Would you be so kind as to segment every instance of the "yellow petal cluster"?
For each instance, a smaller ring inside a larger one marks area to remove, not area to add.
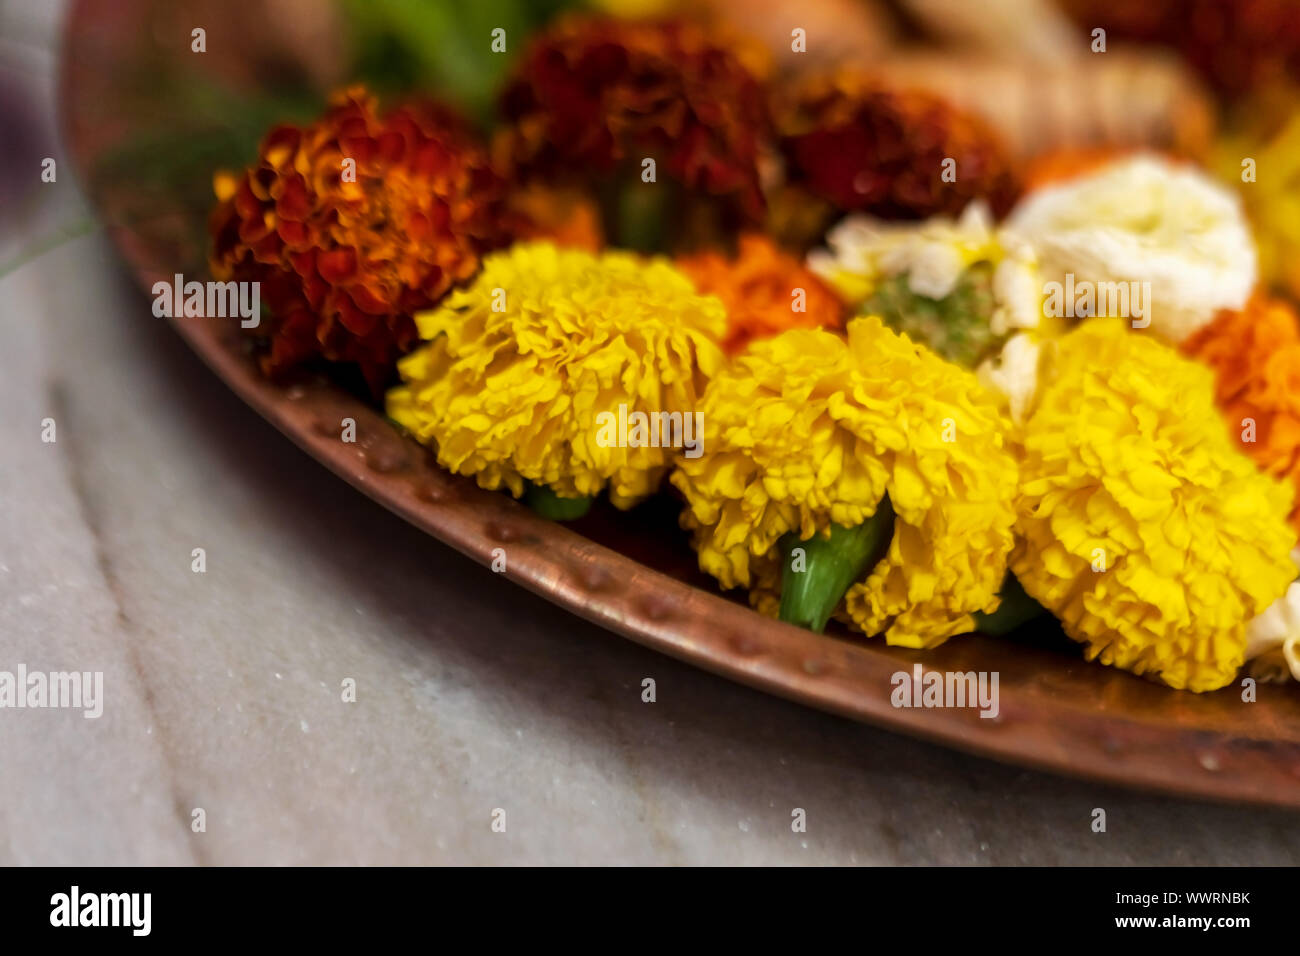
[[[803,539],[828,535],[832,522],[849,528],[867,521],[887,493],[896,513],[895,532],[886,557],[847,593],[842,613],[856,629],[906,647],[930,647],[973,628],[972,611],[994,611],[1012,543],[1016,466],[1005,437],[1009,424],[973,374],[945,361],[869,316],[851,322],[846,339],[823,330],[791,329],[771,339],[754,342],[711,382],[701,405],[704,433],[702,457],[679,460],[671,479],[687,500],[681,521],[692,534],[702,568],[726,587],[746,586],[757,609],[774,616],[779,606],[781,560],[778,539],[792,530]]]
[[[648,260],[625,252],[592,253],[529,241],[487,256],[473,284],[451,294],[438,308],[415,316],[420,336],[429,343],[398,362],[403,384],[387,393],[387,414],[420,440],[435,445],[439,463],[457,473],[473,475],[483,488],[506,487],[518,497],[527,481],[548,486],[560,497],[594,496],[607,486],[613,504],[626,508],[655,491],[677,450],[669,447],[625,447],[598,440],[603,413],[692,413],[708,380],[724,362],[718,343],[727,326],[721,301],[696,294],[692,283],[665,259]]]
[[[1286,523],[1291,490],[1263,474],[1238,449],[1214,407],[1212,373],[1147,335],[1129,330],[1121,319],[1090,319],[1057,342],[1036,408],[1024,425],[1017,544],[1010,565],[1026,591],[1055,614],[1071,637],[1087,645],[1087,658],[1157,678],[1173,687],[1205,692],[1230,683],[1244,659],[1247,623],[1283,594],[1296,573],[1289,557],[1295,536]]]

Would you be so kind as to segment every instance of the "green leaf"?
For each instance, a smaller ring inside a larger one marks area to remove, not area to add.
[[[887,495],[869,520],[854,528],[832,525],[828,539],[817,536],[802,541],[794,531],[784,535],[779,543],[783,565],[780,619],[821,633],[851,585],[863,579],[888,551],[894,528],[894,511]],[[797,569],[794,550],[803,549],[802,570]]]
[[[594,497],[560,497],[549,487],[529,482],[526,488],[524,496],[525,503],[540,516],[558,521],[575,520],[584,516],[590,509],[594,501]]]

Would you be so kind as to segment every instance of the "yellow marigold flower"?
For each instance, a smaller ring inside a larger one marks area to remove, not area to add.
[[[655,491],[676,450],[669,447],[625,447],[599,440],[603,413],[692,414],[707,381],[724,361],[718,343],[727,326],[722,304],[715,298],[697,295],[691,282],[668,262],[616,251],[597,255],[541,241],[522,243],[484,258],[482,271],[469,286],[450,295],[438,308],[415,316],[420,336],[428,343],[398,363],[404,384],[387,393],[388,414],[421,441],[436,444],[438,463],[457,473],[473,475],[484,488],[506,487],[519,497],[526,481],[545,486],[561,498],[592,497],[608,485],[611,502],[625,509]]]
[[[973,374],[916,345],[872,316],[850,322],[847,339],[823,330],[791,329],[771,339],[755,341],[713,380],[700,406],[704,424],[703,456],[679,461],[671,479],[687,500],[681,523],[692,532],[701,567],[726,587],[746,586],[760,612],[776,615],[784,567],[777,542],[790,531],[803,540],[830,537],[833,525],[852,529],[870,520],[887,497],[896,517],[885,557],[848,589],[841,612],[855,628],[902,646],[930,647],[974,629],[973,612],[995,610],[1012,542],[1016,467],[1006,439],[1007,422]]]
[[[1284,593],[1296,573],[1288,555],[1295,539],[1287,521],[1291,490],[1263,474],[1237,449],[1214,405],[1213,373],[1145,334],[1133,333],[1120,318],[1087,321],[1057,342],[1037,405],[1024,426],[1017,544],[1010,565],[1026,592],[1058,616],[1069,636],[1087,645],[1087,658],[1155,677],[1173,687],[1201,691],[1216,689],[1231,681],[1244,659],[1247,623]]]

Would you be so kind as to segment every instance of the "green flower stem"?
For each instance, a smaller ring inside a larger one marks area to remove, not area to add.
[[[780,619],[821,633],[851,584],[860,580],[883,558],[893,537],[894,511],[887,495],[870,519],[853,529],[833,524],[829,538],[814,537],[803,541],[793,531],[780,539],[783,567]],[[804,549],[803,570],[796,570],[793,552],[797,548]]]
[[[1001,603],[996,611],[991,613],[976,612],[974,616],[978,632],[995,636],[1003,636],[1010,633],[1023,624],[1035,618],[1047,613],[1045,608],[1026,593],[1014,575],[1008,571],[1001,589]]]
[[[594,500],[593,496],[575,497],[561,497],[547,486],[529,483],[524,494],[524,502],[540,516],[558,521],[575,520],[584,516],[589,510]]]

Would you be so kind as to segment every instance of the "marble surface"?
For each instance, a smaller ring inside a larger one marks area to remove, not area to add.
[[[1052,777],[966,756],[764,696],[646,651],[547,604],[411,528],[328,474],[245,407],[193,357],[132,285],[103,235],[97,231],[43,253],[0,279],[0,668],[104,671],[105,713],[95,721],[69,710],[0,710],[0,864],[195,864],[388,863],[535,864],[1296,863],[1300,858],[1300,819],[1288,813],[1184,802]],[[0,64],[48,120],[55,54],[52,7],[0,5]],[[0,264],[82,219],[85,206],[64,166],[57,183],[41,187],[38,209],[0,219]],[[657,702],[641,702],[642,678],[657,680]],[[1095,807],[1107,809],[1107,833],[1091,832]],[[807,833],[791,832],[792,809],[807,813]],[[206,551],[206,573],[191,571],[193,548]],[[56,442],[41,441],[43,418],[56,420]],[[356,681],[356,703],[341,700],[346,678]],[[506,812],[504,834],[490,826],[498,807]],[[194,809],[205,811],[205,831],[191,829]]]

